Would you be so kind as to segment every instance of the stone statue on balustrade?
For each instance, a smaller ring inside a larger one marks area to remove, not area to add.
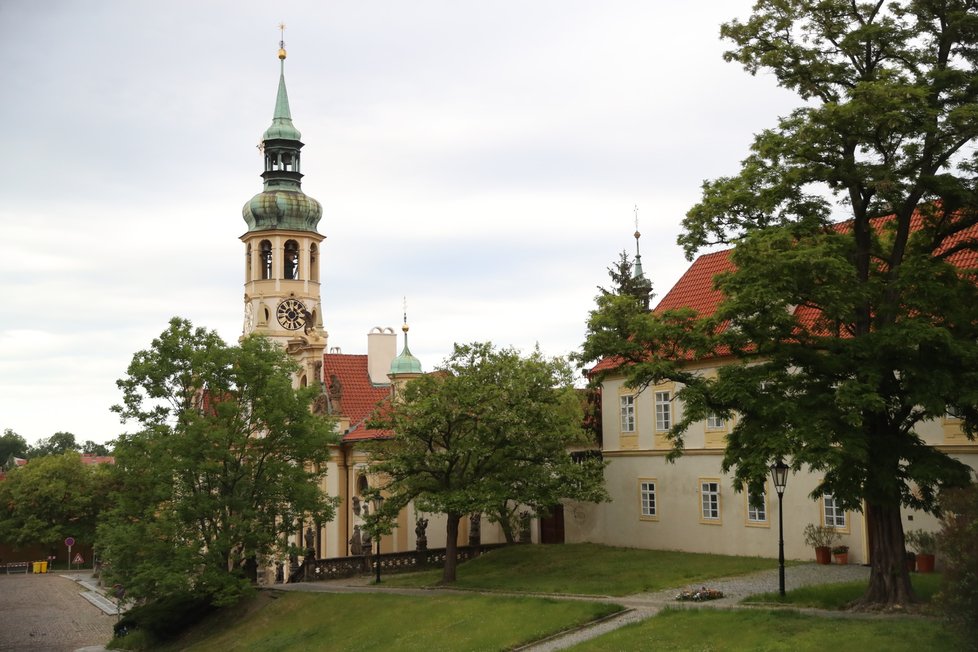
[[[359,556],[363,554],[362,540],[361,537],[360,525],[355,525],[353,535],[350,541],[350,554],[354,556]]]
[[[427,544],[426,529],[428,525],[428,519],[419,516],[416,521],[416,549],[419,551],[427,550]]]

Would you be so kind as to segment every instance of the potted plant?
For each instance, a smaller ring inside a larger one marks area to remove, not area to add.
[[[848,564],[848,555],[849,547],[846,545],[837,545],[832,548],[832,553],[837,564],[845,565]]]
[[[827,564],[831,563],[831,548],[834,542],[838,540],[840,536],[835,530],[822,526],[817,526],[813,524],[808,524],[803,531],[805,543],[815,549],[816,559],[817,563],[822,564]]]
[[[905,534],[905,539],[907,546],[914,550],[916,554],[916,571],[923,573],[930,573],[934,571],[935,561],[935,557],[937,546],[937,537],[935,533],[919,529],[910,531]]]

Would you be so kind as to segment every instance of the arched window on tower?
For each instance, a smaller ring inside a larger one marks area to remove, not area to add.
[[[252,280],[252,246],[249,242],[246,247],[246,282]]]
[[[311,281],[318,282],[319,280],[318,250],[318,249],[316,244],[310,244],[310,266],[309,277]]]
[[[284,278],[288,280],[294,280],[299,278],[299,248],[298,243],[294,240],[288,240],[285,244],[284,271]]]
[[[262,240],[260,244],[261,265],[262,265],[261,277],[264,281],[272,278],[272,246],[270,240]]]

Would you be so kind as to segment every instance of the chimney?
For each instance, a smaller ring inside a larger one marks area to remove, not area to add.
[[[390,385],[389,375],[392,362],[396,355],[397,338],[394,329],[390,327],[374,327],[368,334],[368,371],[371,382],[376,385]]]

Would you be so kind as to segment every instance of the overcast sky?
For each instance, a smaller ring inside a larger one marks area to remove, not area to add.
[[[115,385],[132,357],[179,315],[237,341],[243,317],[243,204],[261,189],[259,137],[270,124],[278,78],[278,23],[286,23],[286,77],[294,122],[303,134],[303,190],[323,204],[322,300],[329,345],[348,353],[366,353],[366,333],[374,326],[399,326],[403,296],[407,296],[412,351],[429,371],[450,352],[452,343],[486,340],[561,356],[578,348],[597,285],[608,284],[606,269],[623,249],[634,252],[633,206],[638,204],[644,267],[661,297],[688,265],[675,241],[685,212],[697,201],[702,180],[735,173],[754,135],[796,104],[769,76],[754,77],[722,59],[719,24],[748,14],[751,2],[738,0],[529,1],[165,2],[3,0],[0,4],[0,123],[5,131],[0,176],[0,428],[12,428],[31,442],[65,429],[83,440],[107,441],[126,429],[108,409],[121,398]]]

